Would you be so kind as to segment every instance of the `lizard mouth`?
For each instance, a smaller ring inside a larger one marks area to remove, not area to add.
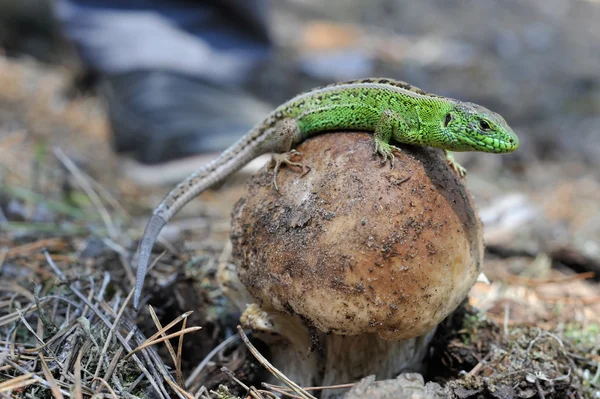
[[[493,146],[493,151],[495,151],[499,153],[509,153],[515,151],[519,146],[519,142],[517,138],[515,137],[511,137],[505,140],[495,139],[495,142]]]
[[[463,141],[470,146],[473,150],[495,153],[507,153],[512,152],[518,148],[518,140],[514,139],[504,140],[495,138],[491,139],[483,140],[476,140],[469,138],[464,138]]]

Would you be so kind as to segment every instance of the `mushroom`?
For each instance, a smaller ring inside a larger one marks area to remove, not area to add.
[[[462,181],[448,165],[441,150],[421,147],[405,146],[396,154],[395,169],[381,164],[373,154],[372,135],[363,133],[333,133],[318,136],[304,142],[299,148],[310,171],[305,176],[290,168],[283,168],[278,175],[279,193],[272,188],[272,169],[264,168],[249,181],[246,194],[237,203],[233,213],[232,254],[238,276],[255,303],[247,307],[241,321],[247,327],[280,335],[287,346],[272,351],[275,365],[297,383],[326,385],[353,382],[373,373],[379,379],[393,378],[404,371],[418,370],[437,325],[462,302],[479,275],[483,256],[482,228],[472,201]],[[325,391],[321,398],[335,397],[335,391]]]

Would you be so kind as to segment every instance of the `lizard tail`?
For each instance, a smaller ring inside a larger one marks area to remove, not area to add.
[[[148,222],[145,229],[143,237],[139,245],[139,251],[137,272],[134,292],[133,305],[136,310],[138,309],[140,297],[142,291],[148,264],[151,256],[153,244],[167,221],[160,216],[156,215],[153,215]]]
[[[169,192],[157,207],[147,224],[143,237],[140,243],[133,303],[135,309],[138,309],[139,301],[153,246],[161,230],[174,214],[192,199],[204,191],[227,177],[258,156],[271,151],[260,148],[261,139],[255,141],[252,145],[248,145],[249,135],[243,137],[216,159],[203,168],[191,175]]]

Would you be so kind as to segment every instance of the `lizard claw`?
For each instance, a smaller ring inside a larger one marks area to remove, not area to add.
[[[391,151],[390,153],[384,154],[382,154],[382,158],[381,163],[383,165],[387,163],[387,160],[389,156],[390,161],[390,165],[391,169],[393,169],[395,164],[395,157],[393,153]]]
[[[458,177],[465,178],[467,174],[467,173],[466,169],[459,164],[455,163],[450,165],[455,172],[460,176]]]
[[[302,168],[302,173],[301,178],[305,175],[311,170],[310,167],[302,163],[292,161],[292,158],[303,155],[302,153],[294,149],[293,149],[286,153],[277,153],[272,155],[271,164],[274,165],[273,178],[273,185],[276,191],[280,191],[277,184],[277,174],[280,168],[283,164],[290,166],[298,167]]]
[[[465,168],[456,161],[452,153],[448,151],[445,151],[445,154],[446,160],[448,164],[460,178],[464,178],[466,176],[467,172]]]
[[[395,156],[392,151],[396,151],[400,152],[401,150],[400,148],[378,140],[376,138],[375,142],[375,146],[374,155],[378,154],[382,156],[381,164],[386,164],[389,157],[390,161],[390,165],[393,170],[395,163]]]

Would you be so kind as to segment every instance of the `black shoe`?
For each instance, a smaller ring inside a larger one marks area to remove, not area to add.
[[[200,154],[220,152],[248,131],[257,122],[266,116],[270,110],[268,106],[244,93],[235,90],[217,86],[188,76],[164,71],[138,71],[125,74],[106,77],[101,86],[101,92],[107,97],[109,117],[113,132],[115,150],[120,153],[131,152],[136,160],[147,165],[151,165]]]

